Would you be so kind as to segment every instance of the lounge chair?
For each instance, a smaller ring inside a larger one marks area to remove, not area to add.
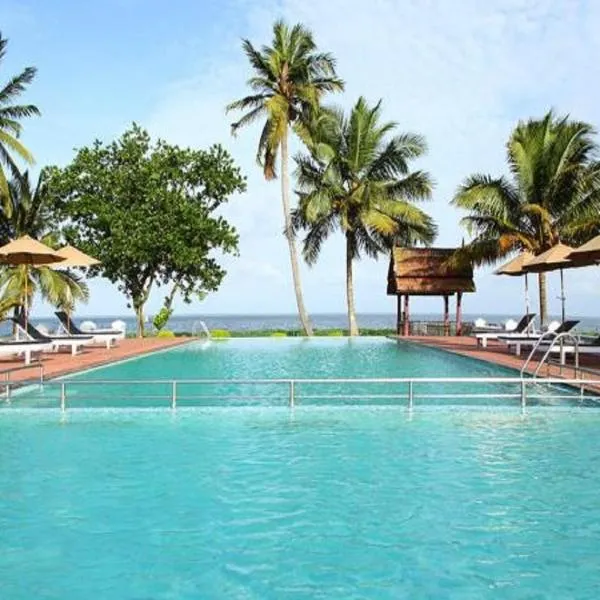
[[[18,329],[22,332],[31,340],[49,344],[52,350],[58,351],[62,348],[69,348],[72,355],[76,355],[79,349],[86,345],[93,343],[93,337],[90,335],[63,335],[46,335],[21,316],[16,318],[12,317],[11,320],[17,325]]]
[[[505,342],[508,347],[515,346],[515,356],[520,356],[522,346],[523,347],[533,347],[539,342],[543,335],[547,335],[548,345],[552,342],[553,338],[562,333],[566,333],[572,331],[579,322],[578,320],[567,320],[560,324],[554,331],[550,332],[516,336],[503,335],[498,338],[501,342]],[[544,345],[543,343],[539,345],[543,349]]]
[[[81,330],[77,326],[66,312],[62,311],[57,311],[55,313],[60,322],[61,328],[65,331],[67,335],[92,336],[93,338],[93,343],[104,343],[108,349],[109,348],[116,345],[117,340],[123,339],[125,336],[125,332],[120,330],[112,329],[97,329],[87,332]]]
[[[552,339],[542,341],[539,346],[539,352],[547,352],[550,348],[552,353],[560,354],[560,364],[566,364],[566,355],[578,353],[579,355],[583,354],[592,355],[600,355],[600,335],[592,339],[582,339],[579,337],[576,345],[572,338],[566,338],[555,345],[551,347]]]
[[[32,340],[9,340],[5,341],[0,341],[0,356],[24,355],[24,361],[26,365],[30,365],[32,354],[34,353],[46,351],[52,348],[51,344],[40,341]]]
[[[492,331],[488,331],[475,334],[477,345],[486,348],[489,339],[497,339],[501,338],[526,335],[530,327],[533,325],[536,314],[534,313],[524,315],[518,323],[514,330],[510,331],[503,330],[501,329]]]

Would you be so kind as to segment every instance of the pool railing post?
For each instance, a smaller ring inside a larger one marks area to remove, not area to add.
[[[520,384],[521,386],[520,397],[521,403],[521,407],[524,409],[526,406],[526,380],[522,379]]]
[[[65,412],[66,408],[66,386],[65,382],[61,382],[60,395],[60,407],[62,412]]]
[[[171,409],[175,409],[176,408],[177,394],[177,383],[174,379],[172,382],[171,408]]]
[[[413,381],[411,378],[408,383],[408,409],[411,410],[413,409],[413,402],[414,394],[413,385]]]
[[[44,382],[44,375],[43,364],[41,361],[39,364],[39,380],[40,386],[42,386]]]
[[[295,404],[295,384],[294,380],[289,380],[289,404],[290,408],[294,408]]]
[[[9,375],[9,371],[5,371],[5,393],[7,402],[10,398],[10,386]]]

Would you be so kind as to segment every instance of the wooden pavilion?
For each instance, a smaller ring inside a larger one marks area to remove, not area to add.
[[[475,291],[472,264],[466,263],[458,265],[450,260],[457,249],[439,248],[416,248],[394,247],[392,251],[388,273],[387,295],[397,295],[397,335],[410,336],[410,314],[409,305],[411,296],[442,296],[444,300],[444,334],[449,335],[450,329],[449,306],[449,297],[456,294],[456,335],[462,335],[462,293]]]

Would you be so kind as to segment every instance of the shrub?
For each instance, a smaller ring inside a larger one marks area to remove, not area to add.
[[[223,329],[215,329],[211,331],[211,338],[227,338],[231,337],[231,333],[227,330]]]
[[[342,330],[336,329],[332,329],[327,332],[327,336],[332,337],[340,337],[344,336],[344,332]]]
[[[172,314],[173,310],[165,307],[162,307],[158,313],[154,316],[153,320],[153,324],[158,333],[166,326],[168,321]]]
[[[275,331],[270,334],[270,337],[287,337],[287,333],[284,331]]]
[[[161,329],[163,330],[158,331],[156,335],[157,338],[173,338],[175,337],[175,333],[173,331],[165,329]]]

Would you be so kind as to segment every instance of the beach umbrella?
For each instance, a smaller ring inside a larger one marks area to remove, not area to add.
[[[52,267],[53,269],[74,268],[79,268],[88,267],[100,264],[99,260],[88,255],[71,245],[68,245],[56,251],[57,255],[61,256],[64,260]]]
[[[529,252],[523,252],[507,263],[503,265],[495,271],[495,275],[524,276],[525,286],[525,297],[526,311],[527,317],[530,313],[528,282],[528,275],[527,271],[524,271],[524,266],[528,264],[535,256]]]
[[[8,243],[0,248],[0,263],[16,266],[25,266],[25,292],[23,301],[25,314],[25,320],[27,323],[28,313],[28,290],[27,290],[29,271],[29,267],[36,266],[46,265],[59,262],[64,260],[62,256],[58,255],[56,251],[40,242],[26,235]]]
[[[595,237],[570,253],[567,258],[578,266],[596,265],[600,263],[600,235]]]
[[[86,254],[72,245],[67,245],[57,251],[57,254],[61,256],[64,260],[51,267],[55,270],[61,270],[65,268],[81,268],[93,266],[101,263],[101,261]],[[70,318],[71,311],[72,307],[65,309]],[[70,333],[70,325],[67,329],[67,333]]]
[[[541,254],[535,257],[524,266],[525,271],[539,273],[560,270],[560,277],[561,293],[560,297],[561,303],[561,313],[562,321],[565,322],[565,305],[566,299],[564,291],[564,269],[576,266],[580,266],[573,263],[568,257],[573,251],[573,248],[561,243],[559,243]]]

